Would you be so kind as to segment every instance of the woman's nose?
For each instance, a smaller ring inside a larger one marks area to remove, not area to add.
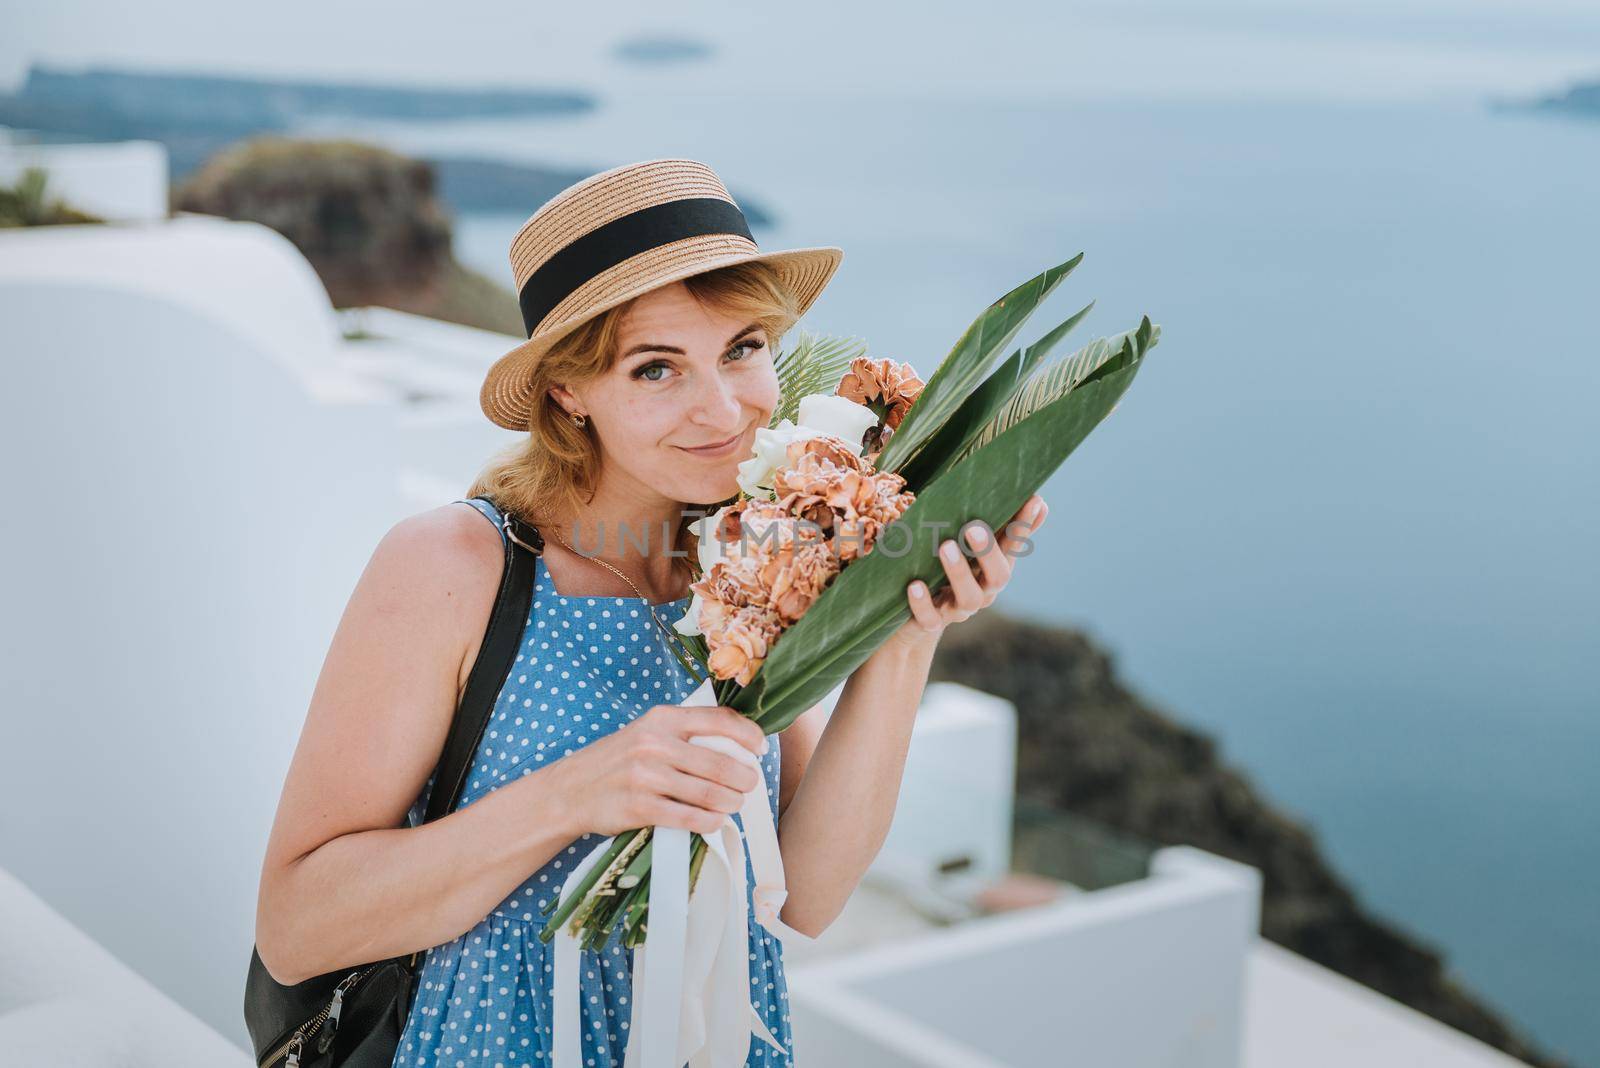
[[[702,393],[700,410],[701,418],[707,425],[719,428],[729,428],[741,417],[742,405],[735,385],[719,374],[712,376],[706,389]]]

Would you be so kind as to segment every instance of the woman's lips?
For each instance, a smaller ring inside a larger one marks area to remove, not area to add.
[[[720,457],[732,454],[740,445],[748,431],[748,427],[743,431],[739,432],[722,443],[701,447],[678,447],[691,455],[711,458]]]

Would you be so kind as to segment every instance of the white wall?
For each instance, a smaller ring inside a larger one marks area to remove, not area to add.
[[[167,149],[160,142],[132,140],[109,143],[59,144],[0,143],[0,184],[12,185],[29,166],[39,166],[48,170],[47,199],[63,199],[69,206],[112,221],[125,221],[159,219],[167,216],[169,172]]]
[[[85,283],[64,271],[30,273],[9,236],[0,235],[0,456],[0,558],[7,604],[0,618],[0,773],[8,803],[0,808],[0,862],[83,931],[242,1047],[242,986],[251,947],[259,865],[281,784],[327,644],[354,583],[383,532],[420,503],[402,494],[401,470],[428,472],[448,500],[506,435],[492,427],[407,428],[397,405],[317,400],[295,360],[260,347],[273,332],[207,304],[112,273]],[[203,257],[196,267],[272,274],[270,244],[201,241],[171,254]],[[231,258],[203,260],[221,246]]]
[[[998,1066],[1089,1065],[1122,1068],[1237,1068],[1241,1057],[1245,965],[1258,936],[1260,880],[1257,870],[1186,846],[1158,850],[1147,879],[1070,897],[1054,905],[971,921],[908,941],[790,970],[789,983],[798,1058],[841,1068],[901,1063],[970,1068]]]
[[[1346,1068],[1351,1065],[1373,1068],[1526,1068],[1525,1064],[1472,1037],[1360,983],[1264,939],[1259,939],[1251,956],[1247,978],[1246,1042],[1241,1068]]]
[[[68,1066],[136,1068],[250,1068],[252,1059],[184,1010],[70,924],[4,870],[0,868],[0,1064],[20,1066]]]
[[[893,824],[873,867],[876,873],[903,883],[975,885],[999,879],[1010,872],[1016,748],[1016,713],[1010,701],[952,682],[929,682],[917,716]],[[964,861],[968,867],[948,878],[940,875],[941,866]]]

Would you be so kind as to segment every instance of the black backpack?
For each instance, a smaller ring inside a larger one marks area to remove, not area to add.
[[[258,1066],[262,1068],[390,1068],[409,1013],[421,950],[400,957],[332,971],[289,987],[274,980],[253,947],[245,989],[244,1016]],[[436,819],[455,809],[469,769],[506,676],[513,665],[531,603],[535,557],[543,552],[544,542],[537,529],[501,509],[506,554],[505,567],[485,635],[433,775],[424,822]]]

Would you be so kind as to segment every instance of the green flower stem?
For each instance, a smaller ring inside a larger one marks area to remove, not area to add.
[[[595,901],[587,914],[580,919],[581,944],[584,949],[597,949],[603,947],[620,923],[625,945],[632,947],[644,942],[644,924],[650,885],[650,868],[647,862],[642,865],[639,881],[632,886]],[[692,834],[689,864],[689,887],[691,895],[698,879],[709,846],[699,834]],[[636,863],[651,847],[648,843],[635,858]]]
[[[604,872],[640,831],[635,830],[616,836],[611,845],[589,870],[570,896],[560,904],[539,935],[542,942],[549,943],[563,924],[580,904]]]
[[[689,882],[691,896],[697,883],[700,870],[703,865],[704,858],[708,850],[708,846],[704,839],[697,835],[692,839],[689,872]]]
[[[626,947],[632,949],[643,943],[644,939],[644,923],[648,910],[648,903],[641,900],[630,907],[623,921],[623,942]]]
[[[623,890],[633,890],[645,876],[650,868],[653,840],[649,843],[646,843],[632,859],[617,880],[617,886]]]
[[[623,944],[628,948],[635,948],[645,942],[647,933],[648,903],[645,893],[639,893],[638,898],[627,905],[622,916]],[[708,848],[704,840],[697,835],[694,840],[691,852],[689,875],[691,895],[696,885]],[[643,892],[648,886],[648,875],[645,881],[634,889]]]

